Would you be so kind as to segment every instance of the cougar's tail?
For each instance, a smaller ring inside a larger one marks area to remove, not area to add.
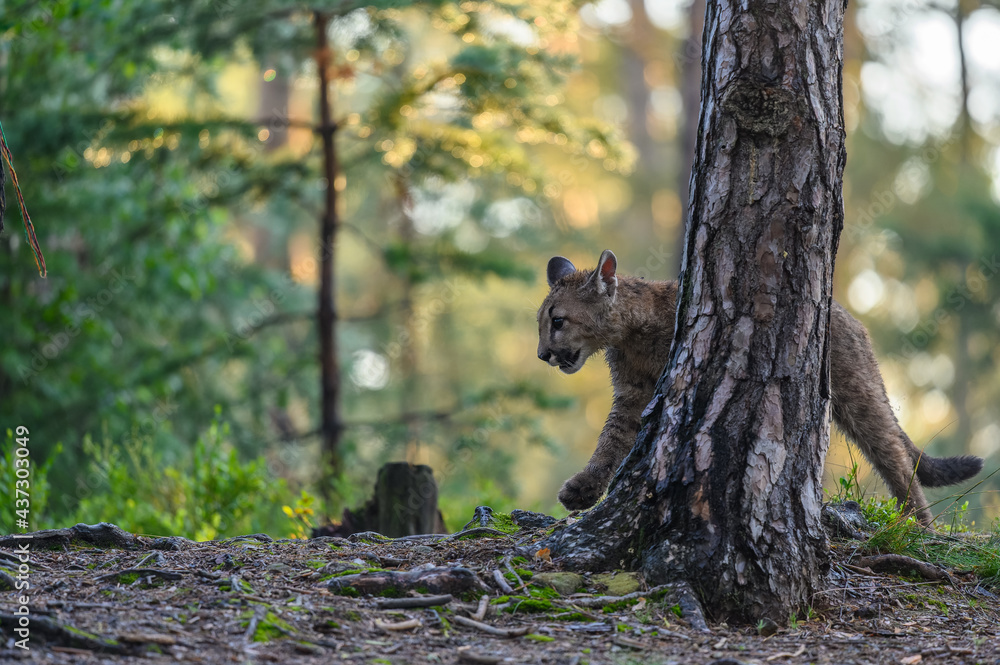
[[[945,458],[936,458],[923,454],[913,460],[916,465],[916,475],[922,485],[926,487],[937,487],[951,485],[967,480],[980,472],[983,466],[983,459],[975,456],[960,456]]]

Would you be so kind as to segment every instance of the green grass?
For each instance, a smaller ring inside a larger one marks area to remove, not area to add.
[[[951,499],[957,507],[950,515],[950,521],[943,524],[935,523],[935,530],[926,529],[911,516],[902,515],[894,498],[886,500],[871,496],[865,497],[857,478],[857,464],[853,464],[846,478],[840,478],[840,499],[857,501],[861,505],[862,511],[874,531],[861,548],[868,554],[898,554],[907,556],[954,571],[972,571],[986,586],[1000,587],[1000,523],[995,524],[990,532],[977,532],[972,530],[971,519],[968,513],[968,503],[961,494]]]

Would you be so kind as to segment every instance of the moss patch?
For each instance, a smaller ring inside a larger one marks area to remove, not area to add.
[[[520,528],[513,520],[509,514],[494,512],[492,516],[492,520],[490,527],[508,534],[513,534],[518,532]]]
[[[607,595],[618,596],[622,596],[640,590],[641,584],[640,576],[636,573],[626,572],[618,572],[614,573],[604,573],[593,575],[590,580],[597,588],[604,590]]]
[[[293,632],[292,626],[269,610],[259,621],[252,637],[252,642],[268,642],[292,634]],[[249,611],[244,614],[240,625],[244,628],[248,628],[254,615],[254,611]]]
[[[575,592],[584,585],[585,581],[583,576],[575,573],[567,572],[546,572],[535,575],[532,579],[533,585],[554,589],[559,595],[569,595]]]

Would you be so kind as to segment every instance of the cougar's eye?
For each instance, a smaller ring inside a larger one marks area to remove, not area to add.
[[[552,318],[552,326],[554,330],[559,330],[563,327],[564,319],[560,317]]]

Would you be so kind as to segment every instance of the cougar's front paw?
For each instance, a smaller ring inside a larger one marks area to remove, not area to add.
[[[585,471],[581,471],[566,481],[558,494],[559,501],[569,510],[580,510],[588,508],[595,504],[605,489],[606,483],[594,475]]]

